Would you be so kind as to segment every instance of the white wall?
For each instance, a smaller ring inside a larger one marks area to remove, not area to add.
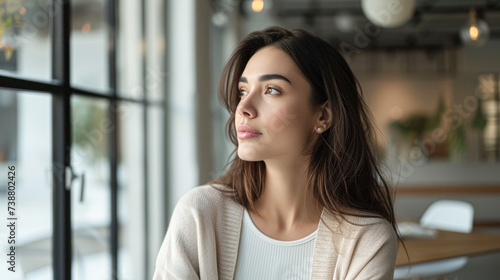
[[[492,40],[482,48],[467,47],[456,51],[456,74],[445,75],[440,69],[451,69],[453,54],[448,51],[445,58],[437,54],[433,57],[427,57],[423,51],[409,54],[401,53],[379,53],[363,52],[352,60],[351,65],[362,86],[366,100],[373,113],[377,125],[382,132],[379,141],[384,144],[389,134],[386,125],[391,119],[391,110],[397,106],[405,114],[416,112],[432,113],[437,107],[438,95],[442,93],[449,107],[463,105],[467,97],[473,96],[478,83],[478,75],[487,72],[499,72],[500,56],[498,52],[500,40]],[[452,186],[500,185],[500,163],[494,163],[478,160],[479,144],[476,132],[467,131],[467,153],[465,162],[452,162],[448,160],[431,160],[422,164],[393,159],[397,155],[391,154],[393,160],[391,166],[394,178],[401,189],[407,186],[430,186],[437,185]],[[478,195],[478,196],[462,195],[442,195],[402,196],[397,198],[395,207],[397,216],[418,219],[429,205],[436,200],[446,198],[462,200],[472,203],[476,211],[475,220],[500,220],[500,195]],[[467,122],[472,115],[464,117]]]

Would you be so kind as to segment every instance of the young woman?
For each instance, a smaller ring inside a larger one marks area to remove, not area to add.
[[[380,170],[381,153],[376,147],[370,114],[360,92],[358,82],[343,57],[326,42],[302,30],[290,31],[276,26],[249,34],[239,44],[224,69],[219,86],[219,98],[231,114],[226,130],[238,154],[230,163],[230,168],[225,175],[186,193],[176,205],[166,236],[158,254],[154,279],[392,279],[397,251],[397,236],[390,189]]]

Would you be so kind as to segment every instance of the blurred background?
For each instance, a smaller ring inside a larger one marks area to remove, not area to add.
[[[369,0],[211,0],[126,0],[0,0],[0,212],[7,225],[8,182],[15,181],[16,253],[16,273],[9,272],[5,263],[0,270],[0,279],[152,279],[157,254],[163,240],[173,208],[180,197],[190,189],[221,176],[234,148],[225,135],[224,127],[229,116],[217,99],[216,87],[223,66],[238,42],[250,32],[274,25],[305,29],[334,45],[345,57],[361,84],[364,96],[378,129],[378,145],[385,151],[388,175],[396,190],[396,215],[398,219],[418,220],[431,203],[445,198],[469,202],[474,208],[474,229],[500,232],[500,1],[480,0],[419,0],[411,1]],[[452,274],[450,279],[494,279],[499,272],[500,253],[472,257],[464,267]],[[0,254],[8,254],[10,230],[3,225],[0,229]],[[8,174],[8,166],[16,166],[15,179]]]

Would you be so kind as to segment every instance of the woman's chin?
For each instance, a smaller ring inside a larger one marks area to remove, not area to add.
[[[241,160],[248,161],[258,161],[262,160],[261,156],[254,150],[256,149],[250,149],[239,147],[238,150],[238,156]]]

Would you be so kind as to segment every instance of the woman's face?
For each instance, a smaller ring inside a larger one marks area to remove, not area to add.
[[[243,160],[250,161],[271,160],[275,159],[294,162],[317,137],[315,130],[316,121],[319,114],[312,111],[309,104],[311,87],[291,57],[279,48],[271,46],[262,48],[254,54],[248,62],[239,80],[240,100],[236,110],[235,121],[236,130],[238,134],[238,156]],[[247,125],[261,133],[259,134],[241,133],[239,129],[240,125]],[[245,134],[251,138],[244,138]]]

